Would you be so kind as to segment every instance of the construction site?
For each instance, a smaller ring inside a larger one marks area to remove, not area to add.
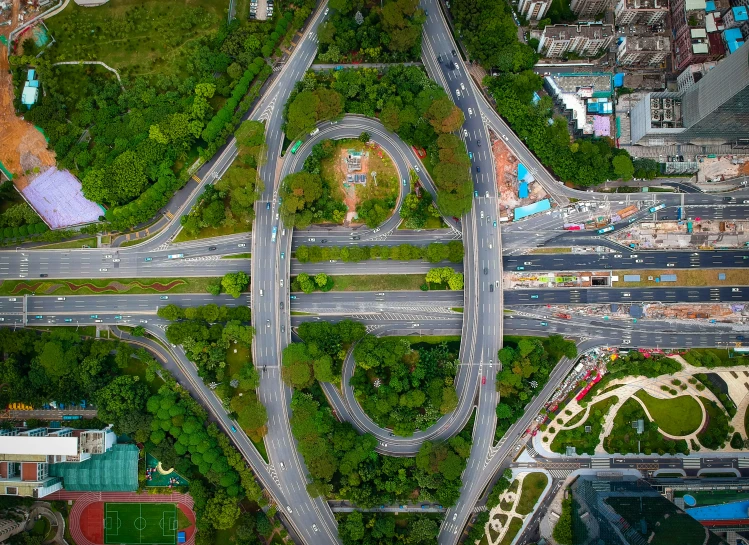
[[[546,308],[546,312],[551,312],[554,317],[561,319],[571,319],[575,316],[600,317],[606,320],[635,320],[650,319],[664,321],[687,320],[691,321],[698,320],[711,324],[719,323],[723,324],[742,325],[749,323],[749,305],[742,303],[708,303],[668,304],[660,302],[644,302],[642,303],[621,303],[574,305],[555,305]]]
[[[0,26],[0,179],[11,179],[19,190],[25,188],[29,181],[27,176],[56,165],[55,154],[47,148],[47,142],[43,134],[35,127],[18,116],[15,111],[13,87],[8,59],[8,42],[11,31],[36,14],[41,8],[38,3],[21,2],[21,0],[1,0],[0,5],[6,7],[0,10],[0,24],[4,16],[6,24]]]
[[[692,249],[707,250],[743,248],[749,243],[749,221],[719,220],[703,220],[699,217],[691,220],[648,222],[637,223],[628,229],[617,231],[613,239],[633,248],[650,249]]]

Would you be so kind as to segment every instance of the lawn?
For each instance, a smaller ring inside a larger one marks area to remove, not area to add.
[[[134,239],[123,242],[119,245],[122,247],[127,247],[136,245],[146,241],[156,235],[154,234],[148,236]]]
[[[509,524],[508,529],[504,537],[500,543],[500,545],[511,545],[523,524],[523,520],[518,517],[513,517]]]
[[[596,403],[591,407],[590,414],[583,424],[570,430],[562,430],[555,437],[550,447],[552,451],[559,453],[564,453],[567,446],[575,447],[578,454],[585,453],[593,455],[595,447],[599,442],[599,436],[603,428],[604,418],[610,408],[619,401],[616,395]],[[591,432],[586,434],[585,430],[585,426],[591,426]]]
[[[383,274],[381,275],[337,275],[333,276],[334,282],[333,291],[386,291],[409,290],[414,291],[419,290],[420,286],[424,283],[425,278],[425,274],[395,274],[393,275]]]
[[[641,390],[634,394],[644,403],[650,414],[661,429],[668,434],[676,436],[684,436],[692,433],[697,430],[702,421],[702,411],[699,403],[692,396],[684,395],[669,399],[658,399]]]
[[[237,345],[232,345],[227,349],[226,362],[228,369],[226,375],[229,377],[240,373],[241,369],[246,365],[251,365],[252,360],[250,350],[249,348],[241,346]]]
[[[442,217],[430,217],[426,221],[424,227],[420,228],[421,230],[428,229],[437,229],[446,228],[447,224],[443,221]],[[406,226],[406,222],[402,220],[397,229],[400,230],[410,230],[410,228]]]
[[[159,293],[206,293],[208,285],[217,279],[209,277],[196,277],[192,278],[162,278],[124,279],[62,280],[32,281],[16,280],[3,282],[0,286],[0,295],[22,295],[36,292],[48,295],[92,295],[106,293],[148,294]]]
[[[209,227],[202,228],[196,236],[190,236],[183,228],[174,240],[175,243],[230,235],[251,232],[252,225],[240,222],[231,226]]]
[[[224,20],[228,2],[224,0],[115,0],[95,8],[81,7],[71,1],[64,11],[45,22],[56,42],[52,50],[55,60],[99,60],[119,70],[125,70],[134,75],[143,74],[169,74],[188,76],[185,60],[185,47],[187,43],[217,31]]]
[[[93,248],[97,248],[97,241],[96,237],[89,237],[91,238],[86,238],[51,244],[37,247],[37,248],[50,249],[74,249],[86,247]]]
[[[749,285],[749,276],[740,269],[675,269],[667,272],[676,274],[677,278],[676,282],[669,282],[667,287],[680,286],[718,286]],[[620,279],[625,275],[638,274],[642,277],[639,282],[629,282],[619,281],[614,283],[614,287],[620,288],[625,287],[651,287],[660,286],[664,288],[664,284],[656,283],[655,279],[666,272],[660,269],[658,270],[626,270],[613,271],[611,275],[618,275]],[[726,280],[718,280],[718,273],[726,273]],[[648,276],[653,276],[653,281],[647,280]]]
[[[749,492],[740,492],[736,490],[684,490],[678,491],[674,490],[674,497],[682,497],[686,494],[693,496],[697,502],[697,506],[703,506],[716,505],[731,502],[749,500]]]
[[[105,544],[139,544],[144,543],[172,545],[176,543],[178,521],[176,504],[170,503],[105,503],[105,510],[104,524],[105,532]]]
[[[661,455],[667,452],[673,455],[677,453],[688,454],[689,450],[686,440],[669,440],[658,431],[650,426],[650,421],[641,405],[635,399],[628,399],[620,408],[615,417],[611,432],[604,440],[604,447],[607,452],[620,454],[641,453],[648,455],[657,453]],[[638,434],[632,423],[643,419],[644,429],[643,434]]]
[[[742,355],[738,354],[733,357],[729,357],[730,355],[728,349],[708,348],[692,348],[682,356],[687,362],[695,366],[712,368],[716,367],[735,366],[746,365],[749,361],[749,355]]]
[[[123,374],[140,377],[140,381],[148,385],[152,395],[155,395],[164,383],[163,379],[157,375],[154,380],[150,383],[146,381],[146,367],[141,360],[133,357],[129,361],[127,366],[122,370]]]
[[[222,259],[250,259],[251,257],[251,253],[238,253],[240,254],[225,255],[220,258]]]
[[[521,494],[516,508],[516,512],[522,515],[526,515],[530,513],[540,497],[548,482],[548,478],[545,474],[538,472],[527,474],[522,482]]]
[[[322,161],[321,166],[321,175],[323,179],[331,182],[332,187],[331,192],[335,200],[343,201],[348,205],[350,211],[354,211],[351,207],[352,202],[359,204],[372,199],[378,199],[395,203],[400,189],[400,180],[392,159],[380,148],[374,149],[356,139],[336,140],[336,145],[332,156]],[[349,188],[344,187],[347,173],[343,159],[346,150],[354,150],[368,153],[368,157],[362,159],[363,170],[350,173],[355,174],[367,173],[367,184],[350,184]],[[369,174],[373,172],[377,173],[376,184]]]
[[[729,424],[727,415],[720,405],[704,397],[699,398],[707,412],[709,420],[707,425],[697,436],[701,445],[707,448],[712,449],[720,448],[727,442],[728,428]]]
[[[562,254],[571,253],[572,249],[568,247],[544,247],[540,248],[535,248],[529,253],[534,254]]]

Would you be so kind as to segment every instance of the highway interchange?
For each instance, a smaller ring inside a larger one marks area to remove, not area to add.
[[[283,105],[316,56],[316,31],[329,12],[324,2],[318,7],[293,52],[248,117],[265,122],[269,161],[259,170],[266,189],[257,204],[253,233],[175,244],[180,215],[190,210],[206,184],[219,179],[237,155],[231,142],[197,171],[195,179],[169,205],[171,221],[162,220],[164,228],[137,246],[105,249],[55,250],[20,249],[0,252],[0,279],[158,278],[221,275],[230,271],[251,270],[251,293],[236,299],[199,294],[0,297],[0,316],[6,326],[33,325],[143,325],[155,339],[122,337],[147,346],[189,391],[207,407],[212,418],[228,433],[275,501],[297,539],[306,543],[339,543],[335,518],[328,503],[306,493],[307,472],[289,429],[290,391],[280,379],[280,353],[291,340],[292,328],[303,320],[356,318],[377,334],[461,334],[460,369],[456,384],[461,400],[457,410],[411,438],[397,438],[372,424],[345,388],[342,396],[325,386],[336,411],[361,430],[377,435],[382,454],[412,455],[425,438],[446,438],[458,432],[476,409],[474,441],[459,502],[447,511],[438,540],[443,545],[456,543],[479,498],[543,403],[576,362],[564,358],[520,419],[497,445],[493,444],[498,395],[494,387],[480,387],[480,377],[493,386],[498,365],[495,360],[504,334],[560,334],[578,338],[580,351],[600,345],[623,344],[660,347],[725,346],[738,340],[731,327],[688,324],[606,322],[599,318],[576,315],[570,320],[556,319],[544,305],[569,303],[747,301],[749,290],[738,286],[695,288],[660,288],[503,290],[501,273],[522,267],[529,272],[659,268],[746,267],[745,252],[658,252],[587,254],[502,256],[504,243],[514,249],[552,242],[558,246],[578,235],[561,231],[561,224],[584,213],[571,209],[569,219],[557,211],[512,224],[498,223],[497,194],[488,128],[498,134],[562,207],[574,198],[613,207],[641,201],[648,206],[657,201],[669,205],[661,214],[674,214],[676,206],[684,206],[690,216],[718,219],[748,216],[744,203],[724,204],[721,196],[700,194],[639,194],[612,195],[575,191],[555,180],[495,113],[469,77],[437,2],[424,0],[420,6],[429,10],[423,33],[423,62],[430,76],[443,85],[467,118],[460,135],[473,155],[472,177],[478,194],[472,211],[458,222],[446,217],[447,229],[409,233],[397,231],[397,213],[378,229],[312,228],[297,232],[278,221],[278,187],[285,175],[298,170],[313,144],[325,138],[357,137],[365,129],[393,158],[402,177],[420,165],[411,148],[374,120],[349,116],[334,123],[321,124],[319,134],[307,139],[298,155],[281,157],[284,136],[281,130]],[[189,307],[209,303],[252,306],[256,334],[252,361],[262,372],[259,393],[270,417],[265,441],[270,463],[266,463],[243,432],[231,433],[232,422],[221,402],[200,378],[180,347],[169,346],[163,331],[168,323],[156,316],[156,308],[171,303]],[[434,265],[425,262],[299,263],[290,257],[299,244],[346,245],[446,242],[458,238],[464,241],[465,288],[462,292],[313,294],[297,297],[283,311],[279,304],[289,300],[291,272],[423,273]],[[423,167],[416,172],[425,186],[434,191]],[[221,259],[229,255],[252,253],[252,259]],[[343,384],[354,370],[348,357]],[[311,316],[291,316],[291,311],[306,312]],[[737,202],[749,192],[735,192]],[[644,208],[637,218],[650,218]]]

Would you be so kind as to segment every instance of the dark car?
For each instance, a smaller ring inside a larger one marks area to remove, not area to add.
[[[48,277],[48,274],[44,273],[43,273],[38,276],[42,277]]]
[[[484,274],[487,275],[488,273],[488,268],[485,267],[484,270]]]
[[[270,210],[271,204],[272,203],[268,202],[266,204],[266,210]]]
[[[481,147],[481,140],[479,140],[481,139],[477,140],[477,146],[480,147]]]
[[[745,340],[745,337],[742,335],[737,335],[736,338],[736,340],[741,341]]]
[[[327,241],[327,239],[321,239],[321,243],[326,243]]]
[[[490,284],[490,292],[493,292],[494,290],[494,285],[492,284]]]
[[[476,172],[479,173],[481,172],[480,169],[481,168],[477,166],[476,168]]]
[[[452,53],[452,55],[455,56],[457,56],[457,54],[455,50],[453,48]]]
[[[728,196],[723,198],[723,201],[728,202],[730,202],[734,200],[734,198],[730,196]]]
[[[280,303],[280,309],[283,310],[284,308],[284,303],[282,300]]]
[[[361,237],[357,235],[355,235],[351,237],[353,238],[351,239],[356,240],[360,240]]]
[[[214,251],[218,248],[215,246],[211,246],[207,249],[210,251]]]

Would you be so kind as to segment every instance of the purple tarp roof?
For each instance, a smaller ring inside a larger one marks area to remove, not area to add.
[[[85,198],[82,192],[82,187],[77,178],[67,171],[60,171],[53,167],[40,174],[21,192],[28,202],[52,229],[56,229],[95,222],[104,213],[104,209],[96,203]]]

